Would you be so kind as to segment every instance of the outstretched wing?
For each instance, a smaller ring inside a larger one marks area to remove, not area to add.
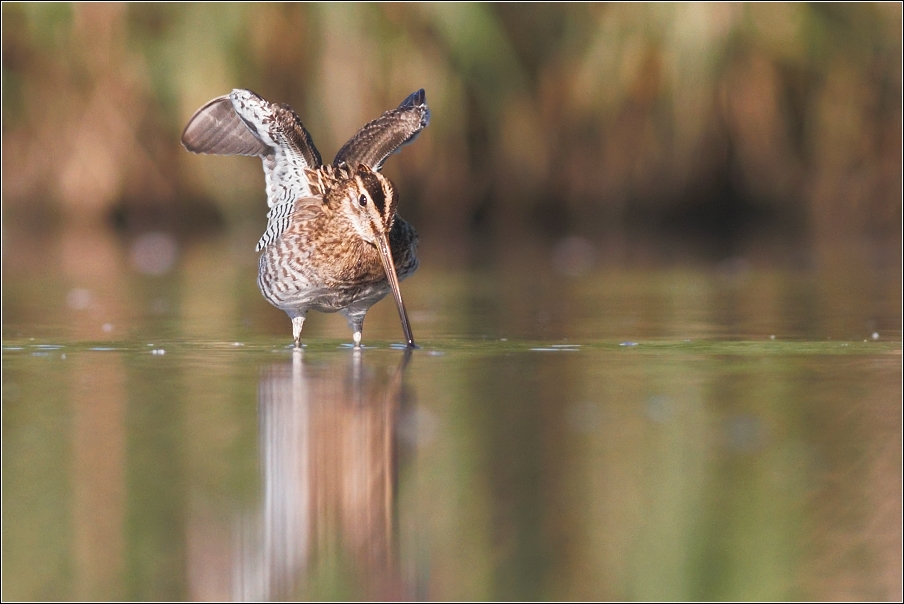
[[[259,156],[267,154],[270,149],[251,132],[235,112],[229,94],[211,100],[195,112],[182,134],[182,144],[191,152],[209,154]]]
[[[423,129],[429,124],[430,112],[426,102],[424,89],[420,89],[407,97],[396,109],[388,111],[378,118],[368,123],[343,146],[337,154],[333,165],[338,166],[344,162],[349,166],[366,165],[375,171],[379,171],[390,154],[398,152],[402,146],[413,141]]]
[[[229,94],[212,100],[198,110],[190,120],[182,135],[182,143],[190,152],[229,155],[256,155],[262,158],[269,208],[267,229],[257,245],[258,251],[278,237],[288,226],[299,199],[313,197],[306,170],[321,167],[322,160],[309,134],[295,112],[289,106],[270,103],[252,91],[236,89]]]

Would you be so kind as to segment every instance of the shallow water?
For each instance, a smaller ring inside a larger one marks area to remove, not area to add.
[[[179,267],[157,278],[129,269],[129,248],[100,238],[59,244],[109,249],[93,266],[59,263],[46,273],[5,264],[3,360],[3,593],[4,599],[424,599],[441,600],[634,599],[639,600],[896,599],[901,591],[901,350],[899,273],[760,268],[743,265],[655,268],[593,267],[576,278],[535,261],[440,269],[428,262],[402,286],[420,349],[409,353],[394,344],[402,334],[390,299],[368,314],[364,350],[353,350],[342,318],[311,314],[301,352],[287,346],[291,330],[285,315],[268,308],[254,288],[253,255],[216,241],[181,250]]]

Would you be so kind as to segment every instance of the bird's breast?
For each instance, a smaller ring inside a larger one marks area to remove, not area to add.
[[[303,225],[293,225],[263,250],[260,258],[258,283],[265,298],[279,308],[311,308],[327,311],[340,310],[361,299],[372,298],[378,300],[389,293],[390,289],[379,253],[375,245],[363,241],[353,231],[328,228],[311,222]],[[418,264],[415,252],[417,240],[416,232],[404,220],[396,220],[389,238],[397,273],[400,281],[415,271]]]

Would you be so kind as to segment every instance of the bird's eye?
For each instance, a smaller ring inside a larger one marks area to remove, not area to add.
[[[358,200],[360,206],[364,207],[367,203],[367,199],[366,195],[362,194],[361,194]]]

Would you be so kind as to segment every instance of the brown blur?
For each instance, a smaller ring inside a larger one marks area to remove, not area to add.
[[[386,169],[403,190],[402,212],[432,238],[466,243],[470,233],[489,233],[501,238],[538,230],[553,236],[669,233],[681,240],[714,239],[732,244],[764,236],[830,253],[839,241],[901,237],[901,5],[714,4],[494,5],[470,4],[380,5],[208,4],[3,4],[3,214],[5,227],[41,231],[76,222],[111,224],[133,231],[162,229],[192,234],[220,226],[262,228],[264,209],[260,165],[252,159],[196,157],[182,150],[178,136],[191,113],[210,98],[243,86],[295,107],[327,159],[355,130],[421,86],[426,89],[434,120],[416,144],[388,162]]]

